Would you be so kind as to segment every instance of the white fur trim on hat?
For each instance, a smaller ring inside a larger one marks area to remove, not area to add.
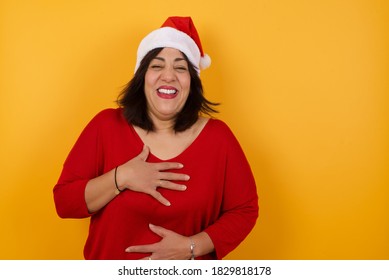
[[[200,72],[200,69],[204,69],[210,66],[211,61],[208,55],[204,55],[204,57],[201,57],[200,51],[197,45],[193,39],[189,35],[174,28],[170,27],[163,27],[149,33],[141,42],[138,48],[137,55],[137,59],[135,69],[135,73],[139,67],[142,60],[148,52],[156,48],[162,48],[169,47],[177,49],[184,53],[188,58],[191,63],[195,66],[198,73]]]

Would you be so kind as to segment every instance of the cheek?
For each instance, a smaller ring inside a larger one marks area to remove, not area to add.
[[[154,84],[158,77],[158,75],[157,75],[151,71],[148,70],[145,75],[144,80],[145,78],[145,84],[149,84],[150,85]]]
[[[189,92],[190,91],[191,79],[189,73],[188,75],[182,78],[181,80],[181,84],[182,88]]]
[[[151,75],[147,75],[145,76],[144,89],[145,93],[152,91],[153,91],[154,86],[155,82],[155,80]]]
[[[181,82],[181,87],[182,99],[184,99],[186,101],[189,95],[190,89],[190,82]]]
[[[189,94],[189,88],[187,91],[186,90],[184,94],[182,94],[182,98],[184,102],[186,102],[188,98]]]

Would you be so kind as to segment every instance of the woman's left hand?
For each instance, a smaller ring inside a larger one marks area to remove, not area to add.
[[[190,238],[176,233],[172,231],[159,226],[157,226],[150,224],[149,229],[158,235],[162,238],[159,242],[153,244],[143,245],[137,245],[129,247],[124,251],[131,253],[149,253],[150,255],[143,260],[187,260],[191,258],[190,244],[191,244]]]

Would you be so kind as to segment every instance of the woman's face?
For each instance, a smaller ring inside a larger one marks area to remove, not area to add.
[[[172,48],[164,48],[150,63],[146,72],[144,90],[147,102],[148,111],[153,121],[158,120],[166,121],[174,120],[177,114],[181,111],[184,106],[189,94],[191,77],[188,68],[188,64],[183,55],[179,50]]]

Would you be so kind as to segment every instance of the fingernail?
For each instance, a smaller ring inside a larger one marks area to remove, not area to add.
[[[187,174],[185,177],[186,180],[189,180],[190,178],[189,174],[188,176]]]
[[[149,226],[151,228],[156,227],[154,225],[150,223]]]
[[[178,166],[178,168],[183,168],[185,166],[183,164],[179,163]]]
[[[128,249],[124,249],[126,250],[124,251],[128,253],[132,251],[131,250],[130,248],[126,248]]]
[[[184,185],[182,185],[181,188],[182,190],[186,190],[188,188]]]
[[[171,203],[170,202],[166,202],[165,205],[167,206],[171,206]]]

